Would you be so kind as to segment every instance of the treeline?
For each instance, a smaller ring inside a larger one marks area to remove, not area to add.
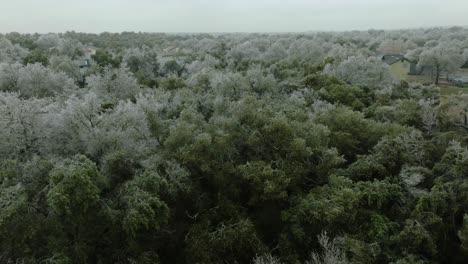
[[[448,42],[457,44],[454,53],[463,55],[468,44],[467,30],[463,28],[425,30],[267,35],[258,34],[180,35],[130,33],[97,35],[69,32],[62,34],[31,35],[7,34],[0,37],[0,263],[246,263],[265,264],[288,263],[464,263],[468,257],[468,97],[465,93],[442,98],[438,87],[395,81],[390,77],[387,66],[374,56],[388,45],[402,53],[412,50],[445,47]],[[79,66],[88,59],[91,66],[84,71]]]

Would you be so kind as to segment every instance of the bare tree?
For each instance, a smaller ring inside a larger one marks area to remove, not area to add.
[[[311,259],[305,263],[307,264],[346,264],[351,263],[347,260],[343,251],[338,247],[336,239],[331,240],[328,236],[326,232],[324,232],[318,236],[318,240],[322,250],[321,254],[314,252],[311,255]]]

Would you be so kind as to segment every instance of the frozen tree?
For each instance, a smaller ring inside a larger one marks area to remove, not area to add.
[[[276,62],[287,58],[288,54],[287,55],[287,50],[281,43],[277,42],[275,42],[269,47],[263,55],[263,60],[265,60],[271,63],[272,62]]]
[[[63,72],[68,75],[68,76],[74,80],[79,80],[81,76],[80,71],[79,65],[80,63],[71,59],[69,58],[71,57],[60,55],[62,56],[53,56],[49,59],[49,63],[48,68],[49,68],[57,72]]]
[[[174,75],[178,77],[182,76],[185,70],[185,62],[179,58],[172,58],[168,57],[170,58],[160,59],[161,63],[163,66],[160,70],[159,72],[161,75],[168,76]]]
[[[333,58],[337,61],[343,61],[347,59],[352,56],[356,56],[359,53],[357,47],[355,47],[355,45],[346,44],[348,45],[333,44],[329,49],[327,55],[329,57]]]
[[[397,39],[395,40],[391,39],[387,39],[383,41],[382,41],[378,48],[378,51],[382,54],[389,55],[393,55],[404,54],[409,50],[416,49],[417,45],[411,41],[407,40]]]
[[[57,73],[39,64],[29,64],[24,66],[17,63],[15,64],[0,64],[0,91],[11,91],[20,93],[22,97],[50,97],[65,92],[72,92],[77,89],[77,88],[72,79],[69,78],[66,74],[61,72]]]
[[[0,63],[0,91],[9,92],[11,92],[18,91],[18,87],[19,71],[23,66],[21,64],[17,63],[12,64],[4,63]]]
[[[69,39],[64,39],[64,40],[58,42],[58,48],[61,54],[65,56],[67,56],[71,58],[76,58],[82,54],[83,45],[79,42]]]
[[[48,131],[48,142],[45,147],[52,153],[65,153],[70,154],[85,153],[98,158],[106,154],[118,151],[122,151],[128,156],[147,154],[147,150],[151,149],[156,145],[156,141],[150,138],[151,136],[147,122],[146,113],[136,104],[129,101],[121,101],[112,109],[106,109],[103,100],[94,93],[88,93],[81,97],[75,96],[71,97],[65,102],[63,107],[59,105],[55,105],[55,109],[46,117],[50,120],[46,126],[45,130]],[[56,144],[60,142],[64,144]]]
[[[333,239],[333,240],[329,238],[326,232],[324,232],[318,236],[318,240],[322,250],[321,254],[314,252],[312,253],[309,261],[306,262],[306,264],[346,264],[350,263],[346,258],[344,253],[337,244],[337,239]]]
[[[137,81],[131,72],[129,72],[128,68],[122,67],[115,69],[109,67],[105,67],[102,73],[91,76],[87,78],[88,87],[101,98],[110,103],[115,103],[119,100],[124,100],[134,98],[141,90],[139,85]]]
[[[61,72],[57,73],[37,63],[35,64],[29,64],[24,67],[20,68],[18,72],[17,89],[23,97],[50,97],[65,92],[71,92],[77,89],[77,88],[72,79],[69,78],[65,73]]]
[[[400,172],[399,177],[399,178],[406,190],[407,191],[411,194],[417,196],[419,196],[427,192],[421,187],[419,185],[424,182],[425,178],[424,171],[424,167],[416,167],[404,166]]]
[[[232,47],[227,53],[227,57],[229,58],[229,63],[235,68],[242,65],[244,63],[257,60],[260,56],[260,50],[254,45],[250,42],[246,42]]]
[[[468,94],[463,94],[461,93],[457,95],[453,95],[448,98],[447,102],[440,107],[441,112],[441,116],[440,121],[445,123],[459,128],[465,131],[468,131]]]
[[[327,75],[328,74],[334,75],[349,83],[358,85],[377,86],[390,82],[392,79],[390,74],[388,70],[388,66],[384,64],[381,60],[375,57],[371,57],[367,58],[363,56],[353,56],[335,65],[327,65],[324,71]]]
[[[38,130],[40,117],[43,113],[42,108],[46,105],[47,101],[36,99],[27,100],[21,99],[16,93],[4,93],[0,92],[0,139],[0,156],[5,157],[20,157],[31,153],[37,151],[37,141],[41,135]]]
[[[89,142],[88,149],[92,148],[99,145],[104,145],[105,151],[123,151],[129,156],[146,156],[150,150],[154,150],[157,144],[156,140],[152,139],[145,111],[142,110],[139,105],[129,101],[120,101],[112,111],[108,112],[103,121],[102,127],[99,133],[101,135],[96,142]]]
[[[270,254],[264,254],[266,255],[258,256],[253,260],[253,264],[280,264],[282,263],[279,259],[275,257]]]
[[[418,102],[421,107],[421,116],[423,124],[424,129],[429,133],[433,132],[433,131],[436,127],[438,123],[437,116],[438,112],[437,101],[434,99],[422,99]]]
[[[203,59],[197,60],[194,61],[186,66],[187,72],[189,76],[202,72],[207,72],[211,70],[214,70],[219,63],[219,60],[212,56],[208,54],[203,57]]]
[[[288,50],[289,56],[291,60],[295,60],[312,64],[318,63],[322,61],[325,57],[324,50],[321,45],[321,43],[315,40],[308,40],[302,39],[304,40],[299,40],[292,43]]]
[[[420,47],[421,48],[416,48],[408,51],[405,53],[405,57],[411,61],[416,62],[418,61],[420,56],[424,49]]]
[[[36,42],[36,43],[39,48],[47,50],[48,49],[54,48],[58,48],[61,44],[63,40],[64,39],[60,38],[57,34],[48,33],[50,34],[44,34],[39,37]]]
[[[159,70],[159,64],[155,50],[145,46],[142,48],[132,48],[127,50],[123,56],[122,62],[131,72],[145,76],[145,78],[156,78]]]
[[[241,95],[249,89],[249,84],[245,77],[239,73],[227,72],[214,72],[210,77],[209,81],[211,86],[213,90],[217,95],[224,96],[232,98],[240,98]]]
[[[441,75],[444,73],[449,74],[454,72],[458,70],[465,62],[462,52],[462,50],[458,47],[456,43],[450,42],[452,43],[443,42],[434,47],[426,48],[420,53],[418,65],[421,67],[425,66],[428,67],[432,67],[434,74],[435,78],[434,83],[438,85]]]
[[[20,62],[28,55],[28,51],[20,46],[16,44],[17,45],[13,45],[8,39],[0,37],[0,63],[5,62],[7,63]]]
[[[252,91],[259,94],[272,93],[278,92],[277,91],[278,86],[273,75],[265,73],[259,65],[257,65],[252,67],[248,70],[246,74],[246,78],[249,84]]]
[[[77,96],[70,96],[63,104],[57,103],[49,106],[48,114],[44,118],[44,126],[43,128],[46,139],[43,144],[44,152],[52,154],[65,155],[72,155],[80,153],[85,153],[87,143],[90,137],[95,136],[96,131],[103,122],[101,113],[102,109],[102,100],[93,93],[88,93],[81,97]]]

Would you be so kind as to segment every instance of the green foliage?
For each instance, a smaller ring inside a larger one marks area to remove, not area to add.
[[[116,68],[120,67],[121,59],[112,55],[111,53],[106,50],[102,49],[97,49],[95,54],[93,56],[92,54],[92,59],[96,61],[97,64],[101,67],[111,66],[115,68]]]
[[[49,60],[48,56],[45,52],[41,50],[36,49],[29,53],[23,60],[23,64],[32,64],[39,63],[43,65],[43,66],[47,66],[49,62]]]
[[[412,41],[423,47],[431,32],[439,39],[464,37],[455,31],[444,37],[445,28],[427,32],[409,31],[397,41],[398,32],[369,31],[364,33],[258,34],[187,34],[103,33],[99,35],[69,32],[63,34],[23,35],[12,33],[0,38],[0,211],[0,263],[126,264],[131,263],[253,263],[257,264],[304,263],[465,263],[468,258],[468,137],[466,133],[466,98],[462,95],[451,97],[440,104],[440,90],[436,87],[387,80],[388,69],[373,53],[391,43],[402,43],[412,48]],[[85,49],[96,47],[86,85],[80,90],[74,84]]]
[[[77,217],[86,213],[91,208],[97,205],[99,198],[99,193],[106,183],[99,173],[95,164],[83,156],[77,156],[71,160],[64,160],[63,163],[57,165],[52,171],[50,175],[50,189],[47,195],[48,202],[54,213],[64,217]]]
[[[132,237],[134,237],[139,233],[153,230],[157,230],[167,221],[168,215],[168,208],[166,204],[158,198],[158,194],[163,186],[162,179],[156,173],[146,173],[136,177],[132,180],[126,183],[122,192],[120,200],[123,204],[123,230]]]
[[[237,261],[247,263],[257,255],[265,252],[265,247],[255,232],[255,226],[247,219],[239,219],[241,220],[224,223],[221,223],[217,226],[211,226],[206,223],[202,223],[194,227],[189,238],[189,260],[198,263],[213,263]]]

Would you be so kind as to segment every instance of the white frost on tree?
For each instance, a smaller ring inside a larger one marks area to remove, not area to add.
[[[331,65],[330,64],[324,69],[324,73],[336,76],[341,79],[349,83],[357,85],[370,86],[377,87],[388,83],[392,81],[392,78],[386,65],[379,59],[375,57],[367,57],[360,55],[358,56],[353,56],[337,64]]]
[[[134,98],[141,90],[139,85],[136,79],[130,71],[125,67],[121,67],[116,69],[109,67],[105,67],[102,73],[93,75],[87,78],[87,82],[90,89],[92,91],[97,95],[104,100],[109,103],[115,103],[119,100],[125,100]]]
[[[458,70],[466,61],[463,55],[463,50],[459,47],[457,42],[442,42],[436,46],[428,48],[424,48],[419,57],[418,65],[421,67],[430,67],[433,69],[434,79],[434,83],[438,84],[442,74],[450,74]]]
[[[0,63],[4,62],[7,63],[21,62],[27,55],[29,52],[25,49],[18,45],[13,45],[8,39],[4,38],[0,38]]]
[[[313,252],[311,255],[310,260],[305,263],[307,264],[346,264],[350,263],[346,258],[345,254],[340,248],[337,243],[337,239],[330,239],[325,231],[318,236],[318,240],[321,247],[322,251],[321,253]]]
[[[98,158],[108,153],[119,151],[125,152],[127,156],[144,155],[148,153],[148,151],[156,146],[156,141],[152,139],[145,112],[139,105],[129,101],[120,101],[113,109],[106,109],[105,105],[103,100],[95,94],[91,92],[81,96],[72,96],[62,105],[56,103],[54,111],[50,111],[47,117],[47,126],[45,130],[48,136],[46,146],[45,144],[46,151],[52,154],[66,154],[70,155],[80,153],[85,153],[91,156]]]
[[[320,63],[325,57],[325,53],[323,48],[322,43],[317,40],[302,40],[300,41],[296,41],[292,43],[288,50],[290,60],[295,60],[312,64]]]
[[[388,55],[395,55],[404,54],[409,50],[415,49],[417,46],[415,43],[409,40],[395,39],[397,40],[391,39],[387,39],[382,41],[378,48],[378,50],[381,54]]]
[[[423,129],[424,128],[426,132],[430,133],[434,131],[434,130],[437,126],[438,122],[438,105],[436,100],[434,99],[422,99],[418,102],[421,107],[421,117],[423,125]]]
[[[47,102],[40,99],[30,99],[28,100],[22,99],[15,93],[6,93],[0,92],[0,139],[0,156],[5,157],[20,157],[33,152],[37,152],[37,144],[41,134],[39,131],[40,117],[43,113],[43,108]]]
[[[18,87],[19,71],[23,66],[22,64],[16,63],[11,64],[5,63],[0,63],[0,91],[7,92],[13,92],[18,91]]]
[[[77,88],[72,79],[69,78],[65,73],[61,72],[57,73],[45,67],[38,63],[33,64],[29,64],[19,69],[17,84],[17,91],[20,92],[22,97],[50,97],[65,92],[69,93],[77,89]]]
[[[61,44],[63,40],[63,39],[56,34],[50,33],[46,34],[44,34],[39,37],[36,41],[37,46],[42,49],[47,50],[53,48],[58,48]]]
[[[29,64],[25,66],[18,63],[12,64],[4,64],[4,63],[0,65],[0,91],[11,92],[18,92],[21,96],[26,98],[33,97],[49,97],[64,93],[65,92],[70,93],[76,90],[77,88],[73,80],[68,77],[64,72],[55,72],[39,64]]]

